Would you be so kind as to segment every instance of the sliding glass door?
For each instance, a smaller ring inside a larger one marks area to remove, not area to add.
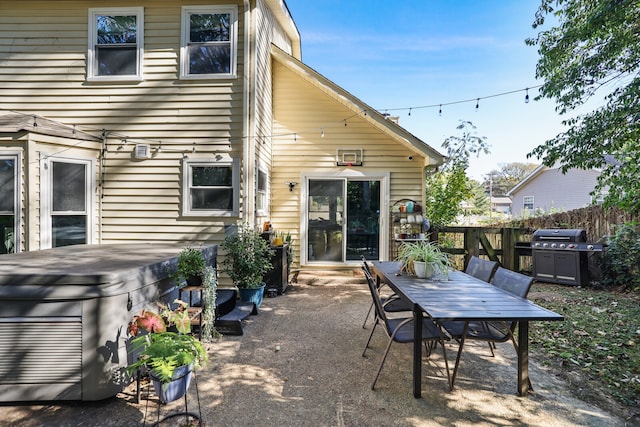
[[[370,259],[379,259],[380,236],[380,211],[381,189],[380,180],[344,178],[314,178],[307,181],[307,259],[309,263],[320,262],[342,263],[348,261],[359,261],[363,255]]]

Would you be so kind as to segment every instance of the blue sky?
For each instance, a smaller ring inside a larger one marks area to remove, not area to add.
[[[555,104],[552,100],[532,101],[538,89],[529,89],[531,101],[525,105],[525,91],[480,100],[476,112],[476,99],[535,86],[541,83],[535,79],[535,68],[538,58],[536,48],[525,45],[524,40],[537,34],[531,25],[539,2],[534,0],[458,0],[401,0],[391,1],[369,0],[285,0],[301,33],[303,62],[379,111],[400,116],[400,125],[444,154],[441,144],[446,137],[460,134],[456,129],[461,120],[471,121],[477,128],[477,136],[486,136],[492,153],[472,159],[468,174],[478,180],[501,164],[512,162],[539,162],[536,158],[526,159],[527,152],[562,131],[561,118],[555,112]],[[439,105],[470,99],[473,101],[454,105],[443,105],[440,116]],[[439,106],[431,108],[417,108],[431,105]]]

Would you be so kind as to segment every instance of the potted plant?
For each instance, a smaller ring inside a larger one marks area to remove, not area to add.
[[[441,251],[437,243],[426,240],[419,240],[414,242],[404,242],[399,246],[397,260],[402,263],[402,268],[410,274],[418,277],[427,278],[433,277],[435,273],[439,272],[448,278],[448,272],[450,265],[450,261],[447,254]]]
[[[190,334],[179,332],[186,330],[183,326],[178,327],[178,332],[167,331],[167,323],[163,315],[144,309],[139,316],[134,316],[134,320],[129,325],[129,334],[135,337],[131,340],[130,352],[137,355],[137,360],[127,368],[131,375],[143,366],[148,368],[157,395],[162,402],[170,402],[184,396],[191,381],[193,369],[203,366],[207,361],[208,357],[206,351],[200,342]],[[178,317],[172,317],[179,322],[174,324],[178,326],[183,316],[179,314],[187,311],[182,303],[175,313]],[[191,323],[187,323],[189,330]],[[170,314],[164,311],[165,315]]]
[[[267,241],[260,236],[262,235],[245,224],[237,228],[237,232],[226,236],[220,247],[225,250],[225,256],[222,262],[222,271],[229,275],[234,285],[238,287],[241,300],[255,303],[257,307],[261,305],[265,285],[263,279],[264,275],[273,268],[271,260],[274,254]]]
[[[192,285],[201,285],[203,272],[206,266],[206,260],[199,249],[191,247],[187,247],[179,253],[175,272],[174,270],[170,275],[171,280],[177,285],[179,285],[185,282]]]

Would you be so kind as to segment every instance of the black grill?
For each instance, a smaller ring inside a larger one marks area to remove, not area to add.
[[[588,262],[590,253],[603,251],[603,244],[587,242],[585,229],[540,229],[533,233],[531,248],[533,260],[533,275],[535,280],[554,283],[574,285],[587,285],[590,279]]]

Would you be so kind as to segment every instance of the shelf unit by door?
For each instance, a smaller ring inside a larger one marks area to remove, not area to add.
[[[423,220],[421,207],[414,200],[408,199],[400,199],[392,205],[390,210],[391,226],[389,232],[390,234],[389,238],[390,258],[392,260],[396,258],[398,254],[398,248],[402,242],[425,240],[426,238],[423,232]]]

